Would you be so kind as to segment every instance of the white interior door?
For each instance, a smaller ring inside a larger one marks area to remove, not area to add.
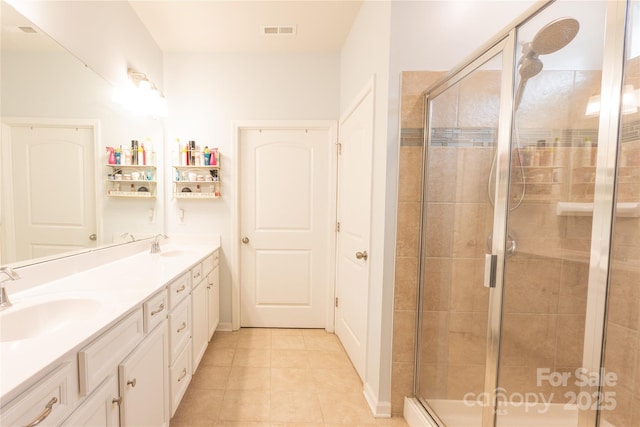
[[[240,322],[242,327],[283,327],[326,328],[327,293],[330,283],[328,255],[330,238],[329,185],[329,149],[331,142],[330,129],[280,129],[241,129],[240,134],[240,236],[242,240],[240,254]]]
[[[341,121],[339,130],[340,152],[338,160],[338,219],[340,226],[337,238],[336,285],[336,332],[351,360],[363,381],[366,358],[369,270],[370,224],[371,218],[373,127],[373,88],[371,87],[353,110]]]
[[[82,127],[41,127],[35,126],[15,126],[11,128],[11,148],[16,257],[16,261],[46,256],[94,246],[96,229],[94,167],[94,137],[92,128]]]

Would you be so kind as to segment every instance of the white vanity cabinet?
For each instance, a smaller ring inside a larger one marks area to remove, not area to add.
[[[121,401],[120,406],[120,427],[137,426],[168,426],[170,418],[168,412],[168,380],[167,376],[168,354],[168,335],[165,320],[151,332],[145,339],[118,367],[118,378]]]
[[[167,426],[169,422],[168,405],[168,332],[167,325],[168,301],[167,289],[165,288],[149,298],[137,309],[78,352],[79,389],[81,394],[89,396],[65,423],[66,426],[135,426],[144,425]]]
[[[218,251],[207,257],[199,264],[192,269],[192,277],[197,277],[201,279],[196,285],[195,278],[192,293],[192,318],[193,330],[192,335],[193,357],[192,365],[194,374],[207,348],[209,341],[219,322],[219,298],[218,275]]]
[[[78,408],[62,425],[65,427],[118,427],[120,424],[120,417],[119,404],[121,400],[118,388],[118,379],[114,374],[102,383]]]
[[[77,401],[77,366],[72,359],[60,364],[41,380],[22,394],[7,406],[2,408],[0,415],[0,426],[57,426],[67,416],[72,412]]]
[[[188,271],[169,284],[169,301],[170,305],[169,320],[169,364],[168,362],[170,389],[170,415],[173,416],[190,382],[192,374],[191,360],[192,350],[192,326],[191,313],[192,309],[190,296],[191,288],[192,272]]]
[[[192,323],[193,327],[192,336],[192,361],[193,373],[195,373],[200,362],[206,350],[208,342],[207,314],[208,278],[206,275],[203,280],[194,285],[191,296],[192,306]]]
[[[210,341],[219,323],[220,317],[220,297],[219,274],[219,250],[216,250],[211,257],[212,259],[212,269],[208,276],[208,284],[207,288],[208,292],[207,300],[208,324],[208,339]]]

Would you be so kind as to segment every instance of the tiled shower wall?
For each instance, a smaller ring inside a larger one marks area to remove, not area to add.
[[[421,187],[424,108],[422,92],[445,73],[439,72],[403,72],[402,77],[402,88],[401,137],[399,167],[398,221],[397,235],[393,341],[392,366],[392,414],[402,414],[404,397],[413,395],[417,301],[417,283]]]
[[[549,287],[527,286],[526,281],[513,281],[514,287],[506,295],[507,317],[513,317],[505,329],[506,350],[519,347],[520,337],[531,343],[533,338],[518,326],[543,325],[539,342],[546,348],[539,353],[543,360],[529,360],[531,355],[506,354],[503,367],[509,374],[504,377],[510,381],[504,385],[513,391],[528,388],[526,371],[538,366],[573,369],[581,364],[584,316],[591,221],[589,217],[558,217],[555,212],[555,203],[564,197],[569,201],[590,201],[594,195],[590,161],[593,150],[585,141],[597,142],[597,133],[591,128],[597,120],[586,118],[578,110],[565,112],[571,125],[550,124],[550,128],[523,133],[521,140],[523,147],[540,139],[555,140],[560,146],[572,144],[573,148],[559,148],[554,155],[566,166],[555,194],[545,194],[551,186],[532,184],[528,190],[529,197],[541,199],[528,204],[510,218],[521,233],[518,237],[526,252],[533,256],[514,260],[508,273],[526,278],[528,272],[547,268]],[[404,396],[412,396],[415,350],[421,169],[422,163],[423,90],[442,75],[437,72],[404,72],[402,78],[402,132],[401,136],[394,328],[392,410],[394,414],[402,413]],[[606,415],[611,418],[625,419],[629,426],[638,425],[640,395],[640,314],[640,281],[638,263],[640,225],[636,220],[623,219],[617,230],[625,230],[617,240],[620,247],[616,252],[626,262],[615,262],[613,266],[609,315],[610,342],[607,352],[609,363],[626,378],[615,389],[619,399],[618,410]],[[640,141],[633,131],[639,125],[638,121],[627,120],[624,129],[623,162],[632,164],[640,153]],[[640,200],[640,180],[633,167],[621,171],[625,199]],[[558,239],[555,270],[539,256],[546,256],[550,235]],[[523,294],[523,289],[540,289],[540,295]],[[577,73],[573,81],[586,81]],[[552,324],[540,323],[541,319],[552,320]],[[583,90],[588,97],[592,88]],[[629,262],[630,253],[637,254]]]

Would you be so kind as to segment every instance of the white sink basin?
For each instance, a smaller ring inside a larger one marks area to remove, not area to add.
[[[92,316],[103,304],[97,300],[84,298],[69,298],[67,299],[55,300],[24,306],[15,305],[0,312],[0,342],[16,341],[35,337],[60,331],[66,326],[74,322],[83,322],[85,316]]]
[[[159,253],[161,257],[172,257],[181,256],[186,254],[190,252],[189,251],[176,249],[176,250],[163,251]]]

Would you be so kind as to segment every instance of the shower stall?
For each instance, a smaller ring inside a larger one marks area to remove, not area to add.
[[[640,427],[640,96],[640,1],[607,1],[563,1],[539,3],[461,66],[424,91],[424,148],[418,281],[418,308],[413,403],[425,423],[435,426],[458,427],[599,426]]]

